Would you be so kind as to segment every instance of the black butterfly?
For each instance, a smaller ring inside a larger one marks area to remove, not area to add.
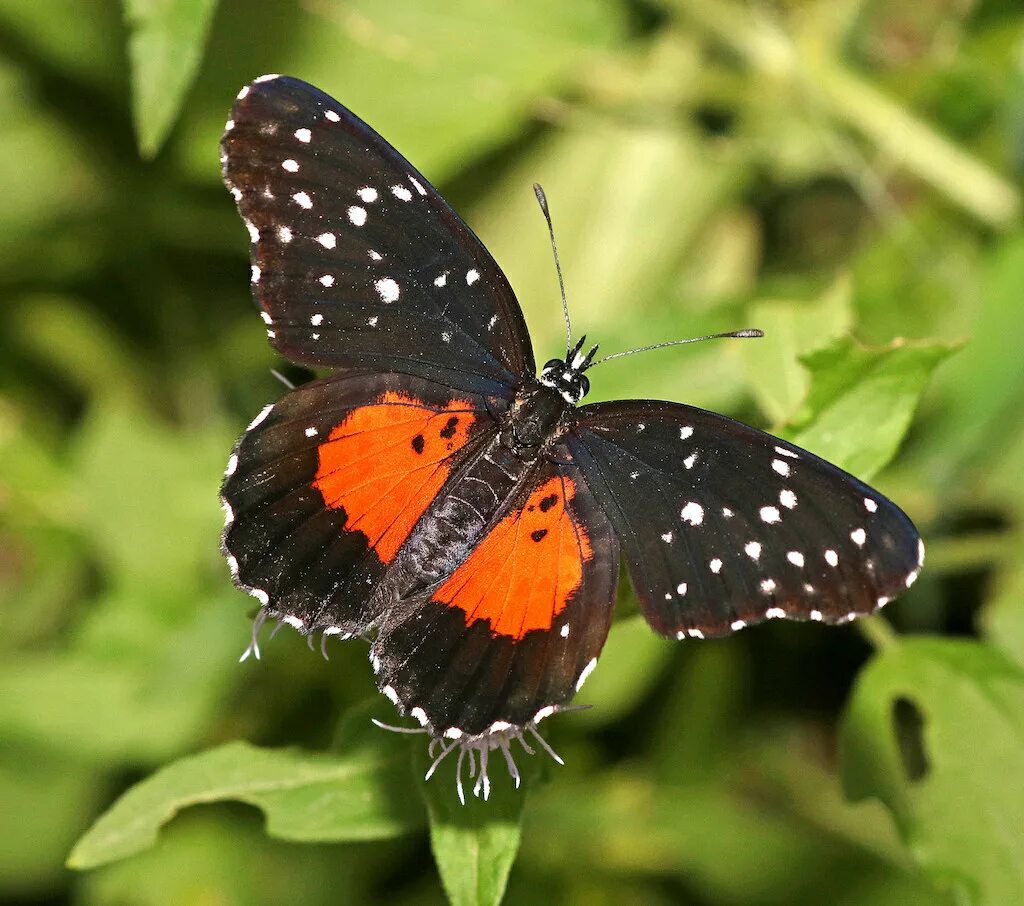
[[[541,720],[565,708],[595,666],[612,620],[621,546],[645,619],[662,635],[680,639],[723,636],[764,619],[787,617],[839,624],[879,608],[915,581],[924,548],[909,517],[874,489],[803,449],[712,412],[670,402],[622,401],[581,406],[597,347],[584,353],[582,339],[537,375],[524,318],[505,276],[482,244],[422,175],[373,130],[330,97],[298,79],[266,75],[240,91],[222,141],[223,175],[250,233],[252,289],[273,346],[290,361],[331,371],[266,407],[250,425],[230,458],[222,493],[226,516],[223,545],[235,582],[261,602],[250,649],[258,658],[257,632],[269,616],[308,635],[371,638],[370,659],[381,691],[440,745],[439,759],[459,748],[459,795],[465,757],[478,794],[488,795],[487,755],[500,749],[518,783],[510,742],[546,744],[536,730]]]

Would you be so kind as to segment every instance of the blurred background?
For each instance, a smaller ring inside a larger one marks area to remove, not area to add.
[[[559,352],[562,327],[554,268],[530,184],[543,182],[553,209],[574,323],[607,350],[752,325],[769,331],[765,341],[705,344],[611,363],[593,375],[594,399],[632,395],[678,399],[785,432],[869,478],[910,513],[927,538],[930,561],[915,588],[867,628],[770,624],[716,643],[671,645],[646,629],[624,587],[617,626],[581,699],[595,708],[550,723],[550,737],[568,765],[547,769],[531,791],[506,903],[865,904],[1024,903],[1024,563],[1019,542],[1024,503],[1024,229],[1024,14],[1018,0],[518,0],[125,1],[0,0],[0,612],[0,904],[443,903],[423,814],[367,833],[266,832],[262,813],[211,782],[150,848],[117,862],[110,853],[64,864],[74,843],[127,788],[181,757],[233,741],[328,751],[344,713],[375,694],[363,647],[336,645],[327,665],[288,630],[266,646],[263,662],[236,663],[248,640],[253,601],[233,589],[219,551],[218,484],[232,443],[255,413],[282,392],[248,289],[248,239],[219,176],[217,141],[237,89],[263,72],[285,72],[319,85],[373,125],[439,187],[495,254],[521,299],[541,362]],[[372,713],[395,719],[379,696]],[[825,386],[842,370],[843,392]]]

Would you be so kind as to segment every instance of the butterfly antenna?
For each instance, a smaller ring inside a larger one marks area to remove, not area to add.
[[[759,329],[750,328],[739,330],[697,337],[664,342],[632,349],[612,354],[590,363],[586,367],[592,367],[611,360],[638,353],[674,346],[721,338],[760,338],[764,336],[764,332]]]
[[[535,183],[533,187],[539,204],[547,224],[554,259],[559,282],[563,311],[567,334],[566,347],[566,357],[567,361],[572,352],[571,325],[564,284],[563,276],[548,203],[546,196],[542,187],[539,183]]]

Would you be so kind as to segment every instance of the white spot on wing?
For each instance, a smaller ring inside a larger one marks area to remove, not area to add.
[[[249,234],[252,243],[256,243],[260,240],[260,235],[259,231],[253,223],[247,219],[243,221]]]
[[[257,588],[249,589],[249,594],[260,602],[264,606],[269,603],[269,595],[264,590]]]
[[[685,440],[693,435],[694,429],[690,426],[685,426],[680,429],[680,439]]]
[[[311,140],[311,131],[307,128],[301,128],[296,130],[294,134],[295,138],[304,143],[309,143]]]
[[[324,316],[319,313],[310,316],[310,324],[313,326],[320,326],[324,320]]]
[[[681,519],[693,526],[701,525],[704,515],[704,510],[697,502],[690,501],[681,510]]]
[[[294,173],[299,170],[299,164],[293,159],[286,159],[281,164],[282,168],[289,172]]]
[[[687,583],[682,582],[677,585],[676,591],[680,595],[685,595],[687,591]]]
[[[788,561],[794,565],[803,568],[805,561],[803,554],[798,551],[789,551],[786,556]]]
[[[376,201],[378,197],[378,193],[376,189],[368,185],[357,190],[357,194],[362,201],[366,203],[372,203]]]
[[[239,101],[240,100],[244,99],[248,94],[250,90],[249,86],[244,86],[238,93],[236,97]]]
[[[398,705],[399,703],[399,698],[395,689],[391,685],[386,685],[381,690],[382,694],[390,700],[393,704]]]
[[[410,716],[423,726],[427,726],[428,720],[425,711],[419,707],[414,707],[410,712]]]
[[[672,532],[668,532],[661,535],[662,540],[666,543],[671,543],[673,538]]]
[[[267,417],[273,409],[273,404],[267,404],[252,421],[246,430],[251,431],[260,425]]]
[[[379,280],[375,281],[374,285],[382,300],[386,303],[391,303],[397,300],[400,296],[400,288],[396,281],[391,278],[384,278]]]
[[[332,275],[326,274],[319,278],[319,282],[325,287],[330,287],[334,285],[335,279]]]
[[[577,692],[581,689],[586,680],[597,665],[597,658],[592,658],[585,667],[581,673],[576,683],[575,687]]]
[[[566,624],[561,627],[560,634],[562,638],[566,638],[569,636],[570,628],[569,624]]]
[[[779,510],[773,506],[764,506],[759,510],[760,518],[766,523],[770,524],[780,522],[781,518]]]
[[[745,545],[744,550],[750,558],[756,560],[759,558],[761,551],[761,544],[755,541],[750,541]]]
[[[826,561],[830,566],[834,567],[838,566],[839,559],[836,551],[832,549],[826,549],[824,556]]]
[[[693,453],[688,457],[684,459],[684,465],[687,470],[692,469],[697,459],[697,453]]]
[[[864,500],[864,505],[868,512],[875,513],[878,508],[877,504],[873,499],[865,497]]]
[[[786,449],[779,446],[775,446],[774,451],[780,455],[795,459],[799,458],[798,454],[792,451]]]
[[[784,489],[780,492],[779,499],[781,504],[788,509],[792,509],[796,507],[797,503],[797,498],[794,492],[788,489]]]
[[[768,594],[774,591],[776,587],[776,584],[774,580],[770,578],[763,580],[760,584],[760,588],[764,593]]]
[[[722,560],[718,558],[714,558],[709,562],[709,567],[714,574],[719,574],[723,565]]]
[[[224,475],[229,478],[236,471],[238,464],[238,455],[233,453],[229,458]]]
[[[261,275],[261,267],[252,264],[251,269],[251,281],[254,285],[259,282]]]
[[[325,117],[332,122],[336,122],[340,121],[340,115],[332,110],[327,110],[325,113]]]
[[[366,223],[367,217],[367,213],[364,208],[357,206],[352,206],[347,209],[347,214],[350,221],[352,223],[356,226],[362,226]]]
[[[419,194],[425,196],[427,192],[420,182],[414,177],[410,175],[409,178],[410,181],[416,189]]]
[[[279,241],[285,244],[290,243],[293,237],[291,229],[286,226],[280,226],[277,230],[277,234]]]
[[[866,540],[866,533],[863,528],[859,528],[851,532],[850,537],[858,546],[863,546]]]
[[[318,435],[318,429],[313,426],[306,428],[304,432],[306,437],[313,437]]]
[[[336,245],[336,237],[334,233],[329,232],[325,232],[316,237],[316,241],[324,247],[328,249],[333,249]]]
[[[788,477],[790,473],[790,468],[789,464],[779,459],[772,460],[772,469],[784,477]]]
[[[390,187],[392,194],[397,198],[403,201],[407,201],[411,200],[412,194],[409,189],[402,185],[397,184]]]
[[[447,272],[444,272],[434,279],[433,283],[437,287],[442,287],[446,285],[447,281]]]
[[[741,619],[737,619],[730,624],[730,628],[734,631],[738,631],[746,627],[746,622]]]
[[[478,271],[474,269],[470,269],[466,275],[466,281],[467,285],[472,285],[479,280],[479,275]]]

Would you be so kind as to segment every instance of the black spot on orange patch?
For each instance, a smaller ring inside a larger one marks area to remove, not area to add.
[[[492,633],[518,640],[531,630],[549,630],[582,582],[584,564],[593,556],[587,531],[567,511],[560,490],[571,502],[576,486],[570,479],[551,478],[532,492],[520,508],[506,515],[483,539],[469,557],[435,592],[434,601],[464,610],[467,627],[478,620],[489,620]],[[551,537],[542,545],[525,542],[545,539]],[[545,509],[542,503],[551,500]]]
[[[402,393],[387,391],[374,403],[352,410],[318,448],[319,463],[313,486],[320,492],[327,507],[345,510],[345,530],[363,532],[383,563],[389,563],[449,476],[451,452],[465,445],[475,419],[472,413],[462,411],[458,417],[451,415],[451,409],[462,409],[466,403],[456,399],[440,411],[426,407],[422,402]],[[438,440],[441,430],[455,418],[457,428],[445,441]]]
[[[457,416],[451,416],[445,426],[439,431],[439,436],[446,439],[450,439],[455,436],[459,420]]]

